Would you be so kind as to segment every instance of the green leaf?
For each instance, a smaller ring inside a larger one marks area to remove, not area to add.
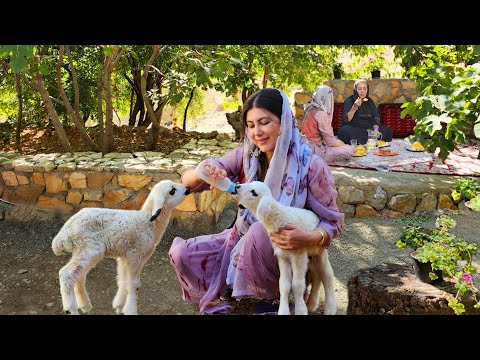
[[[473,130],[474,128],[474,133],[476,137],[476,138],[480,139],[480,118],[478,118],[476,124],[475,123]]]
[[[19,73],[27,69],[27,61],[32,58],[33,58],[36,52],[36,47],[32,45],[4,45],[0,50],[0,57],[3,58],[7,57],[10,58],[10,65],[12,69],[15,73]]]

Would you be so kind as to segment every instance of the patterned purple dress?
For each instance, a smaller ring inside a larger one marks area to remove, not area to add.
[[[204,235],[185,240],[179,237],[174,239],[169,252],[170,261],[176,272],[182,289],[184,300],[199,304],[200,313],[209,312],[210,303],[219,298],[226,285],[226,278],[232,250],[242,237],[242,242],[233,282],[233,297],[240,299],[246,296],[253,296],[264,299],[279,299],[279,268],[266,230],[247,209],[239,209],[234,227],[217,234]],[[327,231],[331,239],[340,236],[345,214],[339,212],[336,203],[337,192],[334,187],[335,179],[324,160],[309,149],[301,140],[297,123],[288,107],[288,100],[282,92],[285,104],[281,119],[282,133],[278,140],[265,180],[271,189],[274,197],[282,203],[297,207],[309,208],[317,214],[321,220],[318,225]],[[250,155],[255,147],[247,135],[245,144],[231,151],[220,158],[210,159],[226,171],[228,176],[233,182],[238,182],[241,174],[245,174],[246,183],[255,180],[258,163],[258,159]],[[205,184],[192,191],[196,192],[210,188]]]

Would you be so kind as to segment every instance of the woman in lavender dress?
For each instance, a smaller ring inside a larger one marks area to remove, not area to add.
[[[272,237],[276,244],[286,249],[292,249],[319,244],[328,247],[333,239],[339,236],[344,222],[344,214],[339,211],[336,204],[337,192],[334,187],[334,178],[324,160],[316,154],[302,141],[296,120],[293,115],[285,94],[278,89],[266,88],[255,93],[245,101],[242,117],[246,130],[243,145],[218,158],[207,160],[213,173],[217,176],[230,178],[234,182],[264,181],[270,188],[275,199],[286,205],[311,209],[320,217],[317,231],[307,232],[291,224]],[[200,314],[222,310],[222,306],[212,307],[211,302],[218,299],[227,286],[227,272],[232,279],[232,296],[237,299],[250,296],[268,300],[279,299],[279,268],[266,230],[254,217],[248,209],[239,209],[234,226],[218,234],[204,235],[185,240],[179,237],[175,238],[169,251],[170,261],[176,272],[182,289],[184,300],[199,304]],[[206,190],[210,186],[194,175],[194,168],[183,173],[181,182],[195,192]]]

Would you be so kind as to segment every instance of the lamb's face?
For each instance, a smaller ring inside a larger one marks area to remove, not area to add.
[[[163,197],[164,201],[163,203],[163,207],[173,208],[180,204],[190,192],[190,191],[185,185],[168,180],[165,180],[156,185],[161,185],[159,194]]]
[[[269,188],[265,183],[258,181],[254,181],[250,183],[240,184],[236,185],[236,192],[235,196],[239,204],[240,205],[245,207],[256,213],[257,207],[259,202],[261,198],[266,196],[271,197],[271,192]]]
[[[154,221],[158,217],[164,207],[165,208],[172,209],[181,203],[184,199],[190,192],[190,191],[185,185],[168,180],[163,180],[156,184],[152,190],[149,196],[153,196],[153,207],[149,209],[152,211],[150,221]]]

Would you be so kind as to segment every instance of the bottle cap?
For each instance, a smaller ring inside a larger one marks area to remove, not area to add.
[[[232,182],[227,190],[227,192],[232,193],[235,189],[236,184],[233,182]]]

